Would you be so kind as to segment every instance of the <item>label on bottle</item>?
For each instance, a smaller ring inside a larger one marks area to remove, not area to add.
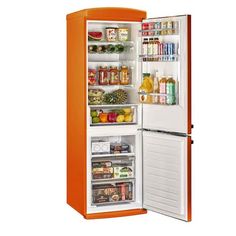
[[[148,55],[152,55],[153,53],[153,45],[150,41],[148,44],[147,53]]]
[[[166,89],[167,95],[167,99],[166,101],[168,105],[172,105],[175,104],[176,100],[175,102],[176,98],[175,100],[175,83],[167,83]]]
[[[166,83],[160,83],[160,90],[159,90],[161,94],[165,94],[166,92]],[[159,98],[160,104],[166,104],[166,97],[164,96],[160,96],[160,100]]]

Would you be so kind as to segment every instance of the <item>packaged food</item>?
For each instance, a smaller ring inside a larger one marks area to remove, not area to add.
[[[104,66],[100,66],[99,69],[98,73],[99,75],[99,79],[98,81],[100,85],[107,85],[109,84],[108,71],[107,67],[106,66],[102,67]]]
[[[111,143],[110,150],[112,154],[123,153],[129,153],[130,149],[130,146],[128,144],[124,143]]]
[[[100,97],[104,94],[104,90],[100,89],[89,89],[88,92],[88,96],[91,96]]]
[[[110,152],[110,142],[102,141],[95,141],[97,142],[92,142],[92,154],[109,154]]]
[[[129,37],[128,33],[129,34],[128,28],[119,28],[118,31],[118,37],[119,41],[128,41],[128,35]]]
[[[92,175],[93,179],[102,179],[113,178],[113,174],[114,170],[113,171],[112,163],[110,162],[93,162],[92,165]]]
[[[134,171],[132,166],[115,166],[113,167],[114,171],[114,178],[131,178],[135,175],[133,175]]]
[[[104,90],[100,89],[89,89],[88,92],[88,101],[89,105],[98,105],[102,104],[103,100],[103,98]]]
[[[110,76],[109,83],[112,85],[118,85],[119,83],[119,74],[118,70],[116,66],[111,66],[109,72],[110,72]]]
[[[106,39],[108,42],[112,42],[117,41],[117,28],[115,27],[107,27],[106,30]]]
[[[93,203],[98,203],[117,202],[122,201],[133,200],[133,183],[131,182],[124,182],[126,183],[107,184],[101,184],[93,185]]]
[[[96,69],[88,69],[88,85],[95,85],[96,83]]]
[[[120,84],[122,85],[126,85],[130,84],[129,74],[128,67],[123,65],[122,67],[121,65],[120,76]]]

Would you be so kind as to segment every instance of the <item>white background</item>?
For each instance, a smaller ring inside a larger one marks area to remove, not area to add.
[[[235,129],[236,117],[235,113],[236,103],[236,71],[235,12],[234,1],[169,0],[117,1],[105,0],[93,1],[65,0],[61,2],[57,0],[37,1],[28,0],[14,1],[9,0],[0,2],[0,236],[15,235],[95,235],[133,235],[137,234],[162,235],[213,235],[217,233],[224,235],[235,235],[235,217],[236,205],[235,182],[236,178]],[[194,144],[193,149],[193,222],[187,223],[150,212],[146,215],[109,219],[87,221],[66,204],[66,44],[66,14],[80,9],[100,6],[128,7],[146,10],[149,17],[183,14],[187,13],[192,14],[192,23],[193,107],[193,122],[195,126],[193,133]]]

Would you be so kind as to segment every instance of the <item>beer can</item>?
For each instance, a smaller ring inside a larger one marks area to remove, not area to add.
[[[172,29],[173,27],[173,22],[171,21],[167,21],[167,29]]]

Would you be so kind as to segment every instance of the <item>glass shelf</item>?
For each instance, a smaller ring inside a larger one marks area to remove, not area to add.
[[[119,107],[127,107],[138,106],[138,104],[100,104],[98,105],[87,105],[91,108],[101,108],[105,107],[103,108],[107,108],[112,107],[110,108]]]
[[[173,95],[168,94],[154,93],[140,92],[138,92],[139,95],[143,95],[156,96],[160,96],[164,97],[173,96],[177,97],[177,94]]]
[[[88,45],[110,45],[108,44],[115,45],[119,44],[126,45],[132,45],[135,43],[132,41],[117,41],[113,42],[103,41],[88,41]]]
[[[120,157],[124,158],[128,157],[131,158],[129,157],[134,157],[135,155],[135,153],[133,152],[129,152],[131,153],[121,153],[111,154],[113,153],[107,154],[93,154],[91,155],[94,160],[95,158],[97,162],[98,158],[99,160],[103,158],[108,158],[110,159]]]
[[[94,183],[99,183],[99,185],[102,181],[102,183],[106,183],[109,182],[107,183],[113,182],[111,183],[118,182],[123,182],[127,181],[126,182],[131,180],[135,180],[135,177],[130,177],[126,178],[115,178],[99,179],[92,179],[91,181]]]
[[[128,84],[130,85],[88,85],[89,90],[90,89],[97,88],[105,88],[103,89],[109,88],[113,89],[120,88],[132,88],[135,86],[132,84]]]

